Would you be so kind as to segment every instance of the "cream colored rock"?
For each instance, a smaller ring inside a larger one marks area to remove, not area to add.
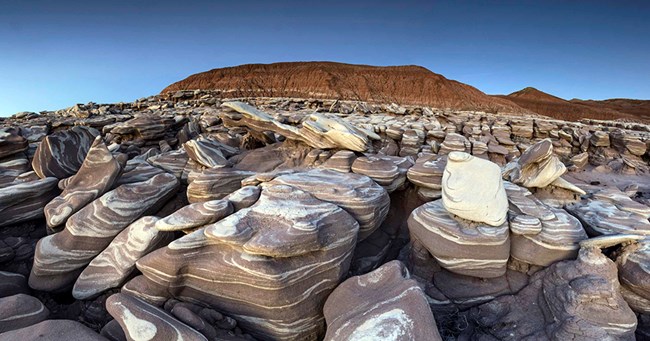
[[[501,176],[501,170],[497,165],[489,161],[475,157],[463,152],[453,152],[449,154],[442,181],[442,198],[445,209],[451,213],[468,220],[485,223],[492,226],[500,226],[506,221],[508,207],[508,201]]]

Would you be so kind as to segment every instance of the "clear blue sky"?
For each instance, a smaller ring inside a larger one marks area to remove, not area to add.
[[[489,94],[505,94],[530,85],[563,98],[601,99],[618,97],[650,99],[650,1],[556,1],[337,1],[231,1],[128,1],[118,0],[86,1],[0,0],[0,115],[9,115],[19,111],[53,110],[91,101],[102,103],[129,101],[157,93],[167,85],[191,74],[215,68],[250,63],[321,60],[377,65],[396,65],[417,64],[450,78],[472,85]]]

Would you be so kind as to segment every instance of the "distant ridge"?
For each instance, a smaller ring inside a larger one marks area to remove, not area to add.
[[[564,120],[596,119],[608,120],[621,119],[626,119],[638,121],[650,121],[650,101],[631,100],[584,101],[575,99],[568,101],[541,91],[532,87],[528,87],[505,96],[501,95],[494,96],[497,97],[507,99],[522,107],[542,115]],[[632,102],[644,102],[635,106]],[[629,110],[633,108],[636,110]]]
[[[405,66],[388,66],[384,67],[327,62],[286,62],[269,64],[252,64],[216,69],[192,75],[163,89],[161,93],[193,89],[209,89],[222,91],[223,97],[289,97],[356,100],[369,102],[419,105],[460,110],[472,110],[494,112],[525,113],[529,112],[506,99],[492,97],[471,86],[456,81],[450,80],[423,67],[411,65]]]

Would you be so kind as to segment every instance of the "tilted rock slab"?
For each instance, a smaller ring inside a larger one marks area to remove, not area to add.
[[[633,310],[639,313],[650,314],[650,267],[647,265],[650,264],[650,239],[645,240],[625,246],[616,260],[618,267],[619,280],[624,288],[621,293]]]
[[[426,297],[415,280],[410,279],[409,272],[400,261],[392,261],[383,265],[379,268],[367,274],[350,278],[338,286],[328,298],[323,309],[327,325],[327,333],[323,339],[327,341],[344,340],[379,340],[394,341],[427,340],[433,341],[442,340],[438,332],[435,321],[428,304]]]
[[[80,169],[67,183],[63,192],[47,204],[44,209],[47,225],[51,228],[61,225],[73,214],[98,197],[102,195],[111,188],[116,179],[120,176],[122,170],[122,166],[107,149],[99,135],[92,144]]]
[[[604,200],[586,199],[579,202],[567,205],[566,210],[578,218],[582,223],[587,233],[592,236],[596,236],[618,234],[631,234],[650,235],[650,222],[644,215],[628,210],[622,210],[609,200]]]
[[[11,127],[4,127],[0,129],[0,158],[1,158],[21,152],[27,150],[29,143],[27,139],[20,135],[18,129]]]
[[[106,307],[108,311],[118,322],[122,328],[128,341],[157,340],[196,341],[207,341],[208,339],[200,333],[166,313],[165,311],[149,304],[135,297],[124,294],[118,293],[109,297],[106,301]]]
[[[59,193],[57,186],[59,180],[53,177],[20,183],[14,184],[0,189],[0,227],[9,225],[41,217],[44,215],[43,208],[47,203]]]
[[[315,169],[305,172],[300,172],[279,176],[270,181],[269,184],[283,184],[298,188],[311,194],[321,200],[332,203],[342,208],[359,222],[359,234],[358,241],[364,240],[378,228],[387,216],[390,205],[390,198],[387,191],[366,176],[352,173],[342,173],[335,171],[323,169]]]
[[[359,226],[355,219],[340,207],[317,199],[309,193],[288,185],[264,184],[260,198],[253,206],[241,210],[216,223],[195,231],[144,257],[137,262],[138,269],[150,280],[166,288],[177,300],[205,304],[236,319],[245,331],[263,339],[302,340],[316,340],[324,334],[324,318],[320,309],[326,298],[347,272],[356,242]]]
[[[455,215],[468,220],[485,223],[491,226],[500,226],[506,221],[508,209],[508,202],[502,179],[499,166],[489,161],[478,158],[466,153],[458,152],[453,152],[449,154],[442,181],[442,202],[446,210]]]
[[[63,179],[73,175],[77,172],[83,163],[93,141],[100,134],[96,129],[80,126],[76,126],[68,130],[55,133],[47,136],[42,140],[37,149],[32,162],[32,166],[37,175],[42,178],[51,177],[55,177],[59,179]]]
[[[486,278],[498,277],[504,275],[510,254],[510,233],[507,221],[496,227],[472,222],[456,218],[443,207],[442,199],[424,204],[413,211],[408,219],[408,226],[412,240],[416,240],[423,245],[442,267],[450,271],[463,275]]]
[[[78,277],[73,288],[72,293],[75,298],[82,300],[93,297],[109,289],[119,287],[135,269],[136,261],[150,252],[170,242],[173,236],[168,233],[159,231],[156,227],[159,218],[152,216],[146,216],[135,221],[116,236],[107,248],[91,261]]]
[[[242,119],[236,120],[224,117],[224,125],[229,126],[246,126],[259,132],[272,131],[289,139],[301,141],[314,148],[325,149],[341,148],[356,151],[367,151],[371,139],[380,139],[377,135],[371,132],[360,129],[332,115],[327,116],[319,113],[312,114],[302,122],[302,128],[281,123],[271,116],[245,103],[232,101],[223,103],[221,107],[226,107],[236,111],[242,115]]]
[[[620,286],[617,277],[616,265],[602,254],[597,248],[582,248],[576,261],[564,261],[556,263],[532,276],[529,285],[515,295],[499,297],[470,311],[469,320],[474,321],[478,328],[474,332],[473,339],[525,340],[634,340],[634,334],[637,324],[636,316],[619,292]]]
[[[233,207],[228,200],[218,199],[211,201],[196,203],[185,206],[168,216],[157,221],[155,224],[156,229],[163,231],[180,231],[194,228],[213,223],[220,220],[234,211]]]
[[[157,210],[169,197],[175,193],[179,185],[178,181],[172,174],[160,174],[144,182],[123,185],[105,194],[91,203],[69,218],[63,231],[43,238],[37,244],[34,259],[34,263],[29,280],[30,287],[43,291],[55,291],[63,289],[74,282],[80,271],[96,256],[109,245],[116,235],[135,220],[151,210]]]

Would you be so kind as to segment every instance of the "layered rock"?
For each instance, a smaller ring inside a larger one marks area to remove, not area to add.
[[[299,172],[276,177],[268,184],[281,184],[291,186],[307,192],[321,200],[332,203],[344,209],[359,223],[359,231],[358,240],[362,241],[375,231],[385,219],[389,209],[390,199],[386,191],[368,177],[352,173],[342,174],[335,171],[320,169],[316,169],[305,172]]]
[[[106,307],[109,312],[118,322],[122,328],[128,341],[162,339],[169,340],[207,341],[208,339],[200,333],[169,315],[164,311],[137,298],[119,293],[113,295],[106,300]]]
[[[0,189],[0,213],[3,217],[0,221],[0,226],[5,226],[37,218],[42,217],[44,213],[43,208],[47,203],[59,193],[57,187],[58,180],[52,177],[25,182],[19,182],[9,186]]]
[[[72,292],[73,296],[78,299],[87,299],[97,295],[108,289],[119,287],[135,269],[136,261],[153,250],[165,245],[171,240],[172,235],[157,230],[158,217],[148,216],[139,219],[132,223],[116,236],[106,249],[96,256],[81,273],[75,282]]]
[[[96,129],[81,126],[77,126],[68,130],[52,134],[45,137],[41,142],[36,150],[32,164],[32,166],[37,175],[42,178],[53,177],[60,179],[66,178],[75,174],[79,169],[83,163],[94,139],[100,134]]]
[[[16,294],[16,295],[0,298],[0,333],[25,327],[44,321],[49,315],[49,311],[37,298],[23,294]],[[3,337],[0,334],[0,339]]]
[[[242,115],[239,119],[224,117],[225,124],[232,126],[246,126],[257,131],[272,131],[289,139],[300,141],[314,148],[327,149],[339,148],[357,151],[366,151],[371,139],[379,139],[376,134],[356,128],[348,123],[333,116],[314,113],[302,122],[302,128],[299,129],[293,126],[281,123],[269,115],[245,103],[239,102],[225,102],[224,106],[236,111]]]
[[[161,231],[179,231],[192,229],[216,222],[233,212],[233,206],[228,200],[218,199],[210,201],[191,204],[182,208],[168,216],[156,222],[154,227]]]
[[[221,199],[231,193],[242,187],[241,182],[244,179],[254,174],[254,172],[240,170],[229,168],[211,168],[190,176],[187,191],[187,195],[189,203],[195,203]]]
[[[109,341],[88,327],[77,321],[60,319],[58,320],[46,320],[30,326],[0,334],[0,341],[13,341],[17,340],[26,341],[62,340],[69,341]]]
[[[650,270],[648,267],[650,260],[650,241],[646,239],[637,243],[632,243],[624,247],[621,253],[616,260],[618,267],[619,280],[622,286],[621,293],[626,301],[635,312],[646,314],[650,314]]]
[[[487,224],[491,226],[500,226],[506,221],[508,206],[508,201],[501,177],[500,167],[489,161],[477,158],[467,153],[453,152],[449,154],[442,181],[442,203],[447,211],[464,219]]]
[[[434,318],[431,312],[426,298],[416,281],[410,279],[408,270],[398,261],[392,261],[365,275],[350,278],[338,286],[328,298],[323,309],[327,325],[327,333],[324,340],[358,340],[362,339],[401,340],[442,340],[437,330]]]
[[[44,210],[47,224],[51,228],[61,225],[73,214],[95,199],[102,195],[112,187],[116,179],[120,176],[123,166],[113,156],[108,150],[99,135],[94,141],[88,152],[84,161],[79,170],[66,184],[64,191],[45,206]]]
[[[556,155],[553,154],[553,145],[551,139],[545,139],[526,149],[519,159],[507,165],[504,174],[511,182],[526,187],[545,187],[552,183],[566,172],[566,168]]]
[[[253,206],[241,210],[212,225],[189,234],[138,261],[137,266],[150,281],[167,288],[172,295],[181,300],[206,304],[237,319],[244,329],[261,338],[314,339],[324,331],[323,317],[319,307],[347,271],[357,237],[359,225],[353,217],[337,206],[320,200],[296,187],[276,184],[265,184],[259,199]]]
[[[507,222],[497,227],[471,222],[454,216],[445,209],[441,199],[424,204],[413,211],[408,219],[408,225],[412,241],[421,245],[430,253],[443,268],[456,273],[464,275],[487,278],[499,277],[505,274],[510,252],[510,245],[509,230]]]
[[[114,237],[130,224],[144,214],[151,211],[155,211],[178,189],[178,182],[171,174],[160,174],[144,182],[123,185],[103,195],[73,215],[69,218],[63,231],[43,238],[37,244],[34,262],[29,281],[30,286],[35,289],[45,291],[57,291],[65,288],[76,280],[77,276],[89,262],[110,244]]]
[[[24,137],[20,135],[18,129],[10,127],[4,127],[0,129],[0,159],[26,150],[28,147],[28,141]]]
[[[616,265],[595,248],[582,248],[577,260],[558,262],[532,276],[529,285],[515,295],[500,297],[471,310],[469,318],[476,321],[472,338],[485,339],[515,340],[528,339],[587,340],[604,339],[633,340],[637,322],[636,317],[619,292],[620,285],[617,278]]]
[[[622,210],[609,200],[586,199],[579,202],[571,204],[566,206],[566,210],[578,218],[582,223],[586,231],[592,236],[596,236],[618,234],[633,234],[650,235],[650,222],[646,216],[632,211]]]

